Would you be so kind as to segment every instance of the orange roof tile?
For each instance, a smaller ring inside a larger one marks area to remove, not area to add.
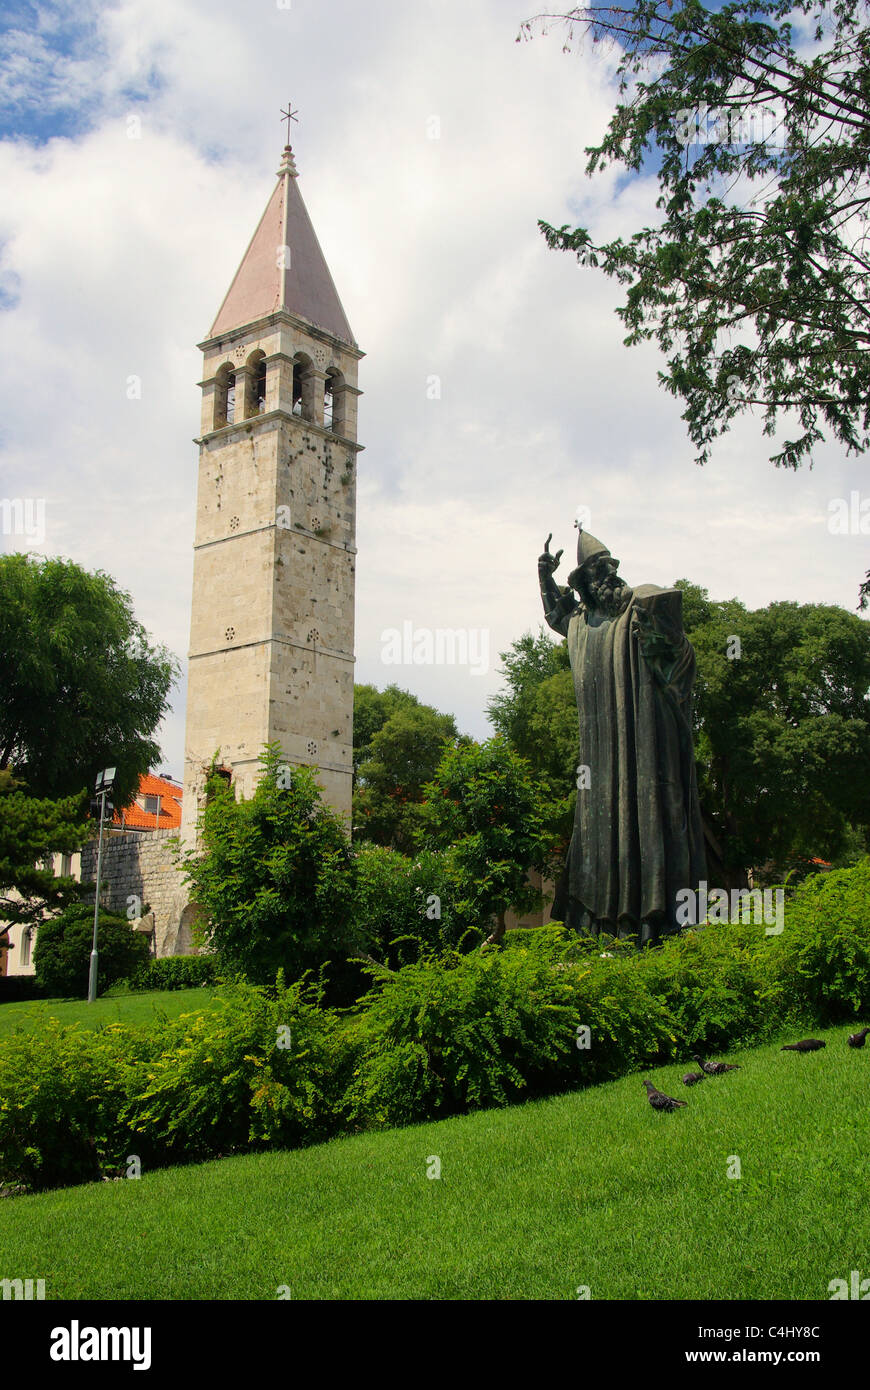
[[[135,829],[180,829],[183,793],[181,785],[155,774],[148,773],[141,776],[137,796],[160,796],[160,808],[159,817],[153,812],[147,812],[134,803],[122,810],[118,807],[113,814],[113,825],[129,827]]]

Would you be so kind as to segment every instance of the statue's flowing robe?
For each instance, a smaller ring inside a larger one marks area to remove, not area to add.
[[[580,738],[577,801],[572,839],[551,915],[573,926],[648,941],[677,928],[677,892],[682,889],[697,889],[706,872],[691,724],[691,704],[695,670],[694,652],[682,628],[682,592],[646,585],[633,589],[628,607],[614,619],[588,615],[568,591],[559,591],[553,582],[544,599],[548,623],[567,638],[579,716]]]

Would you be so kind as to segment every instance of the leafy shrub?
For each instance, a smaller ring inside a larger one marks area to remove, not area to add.
[[[119,1118],[124,1106],[131,1072],[157,1047],[157,1034],[130,1030],[117,1023],[95,1030],[63,1025],[49,1018],[42,1028],[10,1034],[0,1051],[0,1182],[36,1190],[74,1184],[102,1177],[104,1166],[119,1167],[131,1151],[129,1131]]]
[[[126,981],[132,992],[155,990],[172,991],[206,986],[216,983],[218,976],[218,962],[214,955],[185,955],[151,958],[138,967]]]
[[[35,979],[46,995],[57,997],[83,997],[87,994],[93,933],[94,908],[77,902],[55,917],[47,919],[40,924],[34,954]],[[97,992],[101,993],[112,983],[131,974],[148,958],[149,948],[146,936],[133,930],[126,918],[101,910],[99,919]]]
[[[823,1024],[870,1014],[870,857],[855,866],[808,877],[798,888],[786,908],[784,933],[772,939],[774,947],[767,963],[768,987],[772,1001],[791,1020],[810,1020]]]
[[[439,959],[428,955],[396,972],[371,967],[378,988],[367,998],[365,1012],[358,1021],[359,1061],[349,1100],[352,1115],[377,1124],[403,1123],[493,1104],[505,1104],[521,1094],[566,1087],[577,1079],[575,1040],[577,1019],[575,966],[557,974],[544,954],[521,950],[504,952],[489,948],[466,956],[453,952]]]
[[[432,851],[421,851],[409,858],[395,850],[363,843],[356,853],[356,880],[354,913],[358,927],[364,938],[366,952],[379,962],[395,968],[418,959],[422,953],[440,952],[446,949],[469,949],[481,942],[486,933],[483,929],[469,930],[454,911],[455,893],[443,854]]]
[[[694,1050],[714,1050],[730,1048],[736,1038],[744,1042],[763,1040],[782,1022],[778,1011],[766,994],[765,955],[775,949],[772,938],[765,938],[763,925],[735,924],[710,924],[666,938],[660,950],[645,952],[633,966],[644,974],[648,990],[667,1007],[684,1057]]]
[[[224,987],[220,1010],[187,1014],[168,1023],[163,1032],[161,1050],[148,1061],[147,1078],[140,1077],[121,1118],[141,1137],[150,1161],[163,1163],[204,1158],[257,1148],[292,1146],[325,1138],[336,1129],[348,1060],[337,1013],[320,1007],[319,989],[299,982],[271,991],[239,982]]]
[[[194,898],[206,914],[208,939],[224,969],[263,984],[274,980],[279,969],[294,979],[330,960],[342,960],[360,948],[352,913],[353,859],[341,817],[321,800],[313,771],[306,767],[288,767],[277,744],[270,744],[261,755],[264,771],[251,800],[236,801],[234,788],[215,775],[208,782],[209,800],[201,817],[202,852],[185,855],[184,865]]]
[[[784,933],[767,938],[762,927],[713,925],[695,928],[640,954],[619,943],[576,936],[558,924],[509,935],[507,946],[426,954],[394,971],[380,964],[367,967],[374,986],[354,1016],[324,1008],[320,985],[222,986],[220,1009],[159,1020],[147,1030],[114,1025],[92,1032],[51,1023],[37,1031],[10,1034],[0,1052],[0,1181],[37,1188],[87,1180],[120,1169],[131,1152],[147,1167],[256,1149],[312,1143],[355,1127],[415,1122],[557,1092],[615,1077],[650,1063],[757,1041],[797,1022],[808,1027],[870,1013],[870,868],[870,861],[806,881],[787,908]],[[590,1047],[576,1045],[588,1027]]]
[[[0,1053],[0,1182],[38,1190],[123,1174],[129,1155],[138,1155],[143,1170],[254,1149],[293,1146],[325,1139],[338,1128],[352,1061],[350,1034],[334,1012],[318,1007],[319,990],[299,983],[269,991],[240,983],[224,987],[221,1009],[193,1012],[171,1020],[164,1016],[146,1030],[113,1024],[91,1031],[49,1020],[44,1028],[11,1034]]]

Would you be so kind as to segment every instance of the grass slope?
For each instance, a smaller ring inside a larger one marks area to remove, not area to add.
[[[153,1021],[157,1012],[164,1012],[171,1017],[196,1009],[207,1009],[220,1005],[214,988],[208,987],[174,991],[154,991],[110,997],[103,996],[91,1004],[81,1000],[45,1000],[3,1004],[0,1008],[0,1038],[17,1031],[33,1032],[49,1018],[55,1018],[67,1025],[78,1023],[83,1027],[94,1028],[107,1023],[120,1021],[131,1026],[146,1026]]]
[[[47,1298],[274,1299],[283,1284],[295,1299],[576,1299],[578,1286],[588,1285],[593,1299],[825,1299],[829,1281],[857,1269],[870,1276],[870,1211],[864,1199],[868,1166],[870,1050],[849,1050],[843,1027],[823,1032],[828,1048],[813,1055],[781,1053],[776,1044],[737,1054],[742,1070],[686,1089],[678,1080],[685,1067],[670,1066],[647,1073],[660,1088],[687,1100],[690,1107],[670,1115],[652,1112],[637,1075],[558,1099],[391,1131],[354,1136],[306,1150],[248,1156],[0,1202],[1,1277],[45,1278]],[[426,1178],[427,1159],[441,1158],[441,1180]],[[726,1177],[734,1155],[741,1161],[742,1178]]]

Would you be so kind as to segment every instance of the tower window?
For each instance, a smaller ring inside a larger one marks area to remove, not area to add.
[[[293,368],[293,395],[292,414],[302,417],[303,413],[303,369],[301,363],[295,362]]]
[[[293,398],[292,413],[307,420],[316,419],[315,379],[311,359],[305,354],[300,352],[295,355],[293,366]]]
[[[224,363],[216,373],[215,386],[214,415],[214,428],[218,429],[234,422],[235,414],[235,399],[236,381],[235,372],[231,365]]]
[[[262,350],[257,350],[248,357],[244,372],[245,393],[244,410],[244,419],[264,412],[266,408],[266,362],[265,355]]]
[[[324,388],[324,424],[327,429],[340,434],[344,433],[344,379],[341,373],[331,368],[327,375]]]

